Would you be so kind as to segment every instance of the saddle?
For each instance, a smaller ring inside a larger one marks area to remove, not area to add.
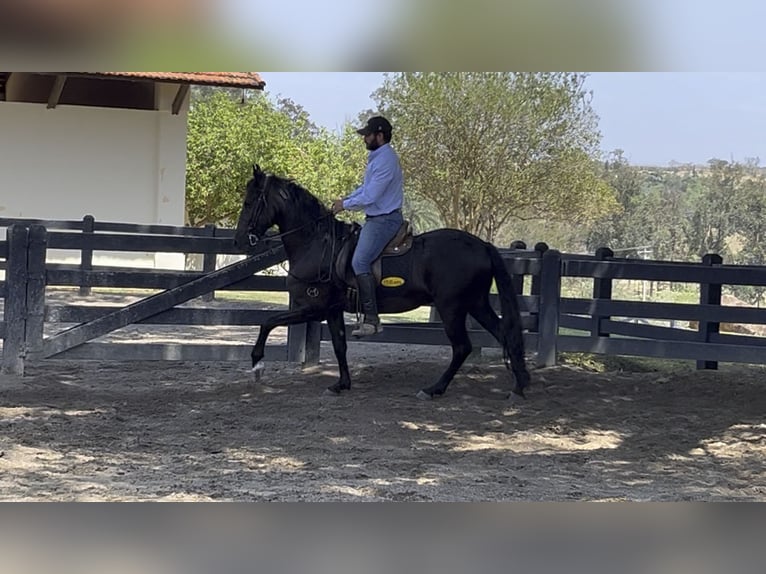
[[[372,264],[372,272],[376,285],[381,284],[382,272],[382,259],[386,257],[401,256],[410,251],[413,243],[413,232],[410,222],[405,220],[400,227],[396,234],[383,250],[381,254]],[[351,263],[353,253],[358,241],[361,228],[360,224],[355,224],[352,233],[342,246],[335,261],[335,269],[337,277],[351,288],[358,289],[356,278]]]

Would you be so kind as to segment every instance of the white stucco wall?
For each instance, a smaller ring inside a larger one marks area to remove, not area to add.
[[[172,86],[158,86],[158,111],[102,108],[79,106],[60,106],[48,110],[44,104],[0,102],[0,217],[17,217],[65,220],[78,220],[88,213],[101,221],[154,224],[183,225],[184,211],[187,108],[177,115],[171,115],[170,107],[176,88]],[[183,256],[144,254],[117,257],[97,252],[94,256],[94,265],[110,264],[183,268]],[[54,255],[57,261],[80,262],[71,254],[59,253]]]

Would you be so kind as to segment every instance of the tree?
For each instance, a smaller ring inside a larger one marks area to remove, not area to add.
[[[479,73],[403,73],[385,76],[384,85],[372,95],[380,110],[390,118],[394,127],[394,144],[401,156],[407,191],[428,200],[438,211],[441,220],[446,226],[461,228],[491,241],[512,219],[555,219],[571,221],[589,221],[616,207],[611,188],[599,178],[593,159],[597,155],[600,136],[596,128],[597,119],[590,106],[590,98],[583,86],[585,76],[581,74]]]
[[[602,176],[614,190],[616,200],[619,207],[609,214],[595,221],[589,231],[587,241],[587,248],[592,251],[600,247],[608,247],[619,249],[644,245],[644,238],[635,233],[640,229],[634,222],[641,197],[642,183],[641,177],[637,169],[631,166],[623,154],[623,150],[616,150],[609,155],[604,164]]]
[[[209,223],[231,225],[236,221],[246,183],[251,176],[253,163],[258,163],[262,168],[293,179],[326,202],[350,189],[359,182],[364,166],[364,147],[355,139],[352,147],[349,134],[339,136],[314,126],[304,109],[287,98],[274,103],[263,92],[250,92],[243,98],[239,92],[208,90],[193,100],[189,114],[187,147],[186,223],[198,227]]]
[[[729,245],[730,259],[726,262],[744,265],[766,265],[766,177],[763,172],[758,166],[757,160],[747,161],[744,167],[745,176],[740,184],[732,201],[734,205],[734,212],[732,216],[732,224],[735,231]],[[731,289],[736,296],[752,304],[762,304],[766,289],[762,286],[732,286]]]
[[[733,232],[734,214],[737,210],[736,195],[745,175],[743,165],[714,158],[708,162],[710,167],[709,174],[703,177],[700,186],[695,187],[690,198],[690,217],[691,223],[688,227],[688,241],[691,253],[700,258],[708,253],[716,253],[728,257],[727,240]]]
[[[404,217],[411,223],[413,228],[416,233],[420,233],[444,227],[442,220],[438,211],[431,201],[421,196],[413,194],[405,194],[403,209]]]

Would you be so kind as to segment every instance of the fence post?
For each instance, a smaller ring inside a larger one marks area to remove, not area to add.
[[[523,291],[525,276],[522,274],[512,274],[511,277],[514,288],[514,292],[518,295],[522,295]],[[509,248],[513,250],[526,250],[527,246],[525,242],[521,240],[515,240],[510,244]]]
[[[298,362],[305,366],[315,365],[319,363],[321,336],[321,322],[311,321],[310,322],[292,325],[288,326],[287,357],[287,362]],[[290,309],[294,308],[292,300],[290,302]]]
[[[536,324],[533,328],[532,332],[539,332],[539,326],[540,314],[539,310],[540,306],[539,299],[540,294],[542,273],[540,273],[531,276],[530,295],[538,297],[538,311],[529,314],[538,318]],[[534,245],[534,250],[538,259],[542,260],[545,253],[549,250],[549,246],[543,242],[539,242]]]
[[[217,253],[205,253],[203,259],[203,273],[210,273],[216,270],[217,258]],[[205,235],[211,237],[215,237],[216,231],[216,226],[213,224],[206,224],[204,228],[205,230]],[[214,291],[203,294],[202,301],[208,302],[213,300],[215,297]]]
[[[536,275],[533,275],[531,279],[531,284],[530,291],[532,295],[539,295],[540,291],[540,282],[541,278],[540,274]],[[549,246],[543,242],[539,242],[535,244],[534,249],[538,258],[542,259],[543,255],[549,250]]]
[[[43,348],[45,303],[47,232],[46,227],[39,225],[31,225],[29,231],[27,266],[27,284],[26,299],[27,317],[25,337],[26,359],[34,361],[41,358]]]
[[[561,274],[561,253],[557,250],[548,250],[543,253],[541,267],[538,330],[537,365],[547,367],[556,365],[557,341],[559,326]]]
[[[21,224],[13,224],[7,228],[7,244],[8,252],[6,274],[6,296],[4,308],[4,319],[6,327],[2,359],[2,373],[23,376],[25,363],[25,343],[27,304],[27,256],[29,241],[29,229]]]
[[[713,283],[704,283],[700,285],[700,305],[721,305],[722,285]],[[706,343],[710,342],[711,335],[719,333],[720,324],[717,322],[709,322],[700,317],[698,328],[698,337],[700,341]],[[705,254],[702,259],[702,265],[710,266],[721,265],[723,261],[721,256],[717,254]],[[697,369],[703,369],[716,370],[719,362],[715,361],[698,360],[696,363]]]
[[[593,289],[593,299],[611,300],[612,296],[612,292],[613,282],[612,278],[594,278]],[[606,320],[610,317],[606,315],[593,314],[592,319],[591,337],[609,337],[608,333],[603,332],[601,328],[602,320]],[[597,260],[604,261],[614,257],[614,253],[609,247],[601,247],[596,250],[595,256]]]
[[[86,273],[93,270],[93,250],[88,248],[83,248],[81,252],[81,276],[79,292],[80,295],[91,295],[91,289],[89,275]],[[85,215],[82,221],[82,229],[83,233],[93,235],[95,228],[95,218],[91,215]]]

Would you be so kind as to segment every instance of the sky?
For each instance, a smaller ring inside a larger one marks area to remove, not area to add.
[[[592,105],[599,119],[603,151],[623,150],[630,163],[646,165],[666,165],[672,162],[704,164],[712,158],[741,161],[759,157],[766,165],[766,73],[757,70],[766,70],[766,35],[762,31],[766,16],[766,1],[754,0],[576,0],[583,5],[605,6],[610,2],[619,8],[618,18],[636,33],[647,64],[642,72],[598,72],[590,74],[586,86],[593,91]],[[308,111],[315,123],[336,130],[348,120],[354,120],[360,111],[375,107],[369,96],[382,83],[383,73],[305,72],[275,73],[262,72],[269,92],[291,98]],[[324,3],[305,3],[300,10],[302,18],[290,20],[297,27],[289,39],[291,46],[329,62],[342,61],[341,56],[366,45],[359,40],[360,22],[369,21],[374,11],[378,23],[383,16],[374,3],[362,0],[328,0]],[[280,2],[258,3],[260,22],[283,21],[297,8],[286,0]],[[251,25],[247,10],[255,10],[250,0],[229,0],[231,19],[244,29]],[[501,0],[518,11],[534,0]],[[263,36],[278,41],[279,27],[266,27]],[[386,13],[388,17],[409,2],[395,0]],[[535,0],[538,4],[553,5],[557,0]]]
[[[541,52],[552,45],[563,53],[577,49],[576,42],[563,46],[555,44],[556,39],[545,35],[562,12],[561,6],[573,3],[594,22],[593,32],[604,26],[627,38],[642,56],[645,67],[625,67],[630,70],[685,71],[745,71],[763,69],[763,56],[766,40],[762,30],[766,15],[766,3],[761,0],[592,0],[473,0],[473,5],[462,0],[388,0],[383,11],[379,3],[368,0],[326,0],[322,2],[306,2],[302,0],[282,0],[278,2],[264,2],[256,0],[218,0],[221,22],[229,32],[259,45],[259,52],[267,51],[276,59],[278,54],[292,57],[302,65],[296,69],[343,70],[355,54],[367,49],[382,50],[413,22],[417,21],[418,32],[424,36],[428,26],[450,26],[449,21],[437,19],[440,12],[456,13],[459,29],[438,28],[440,33],[456,40],[470,54],[473,48],[470,42],[465,42],[467,32],[474,26],[484,30],[488,22],[477,17],[480,13],[505,23],[508,33],[521,32],[512,27],[515,22],[527,22],[536,32],[527,40],[530,52]],[[472,68],[488,67],[486,59],[472,60]],[[577,29],[584,37],[587,33],[572,22],[564,22],[565,26]],[[371,28],[383,33],[370,35]],[[437,69],[444,69],[445,63],[441,61]],[[536,17],[528,17],[536,7]]]
[[[259,72],[266,83],[266,92],[274,96],[286,97],[301,105],[310,115],[313,122],[328,129],[339,131],[347,121],[356,121],[358,114],[364,110],[376,108],[370,96],[383,82],[384,74],[373,72]]]
[[[597,73],[590,76],[588,86],[593,92],[592,106],[600,118],[599,125],[602,136],[602,150],[623,149],[630,163],[646,165],[666,165],[671,162],[702,164],[713,158],[740,161],[756,157],[766,162],[766,85],[766,73],[681,73]]]
[[[590,73],[586,85],[593,93],[592,107],[599,117],[599,126],[602,136],[602,150],[606,152],[621,149],[632,164],[665,166],[672,162],[704,164],[712,158],[741,161],[757,157],[766,162],[766,73],[687,72]],[[383,81],[383,73],[263,73],[267,92],[289,98],[306,108],[315,123],[336,131],[347,121],[354,121],[360,111],[376,107],[369,96]]]

